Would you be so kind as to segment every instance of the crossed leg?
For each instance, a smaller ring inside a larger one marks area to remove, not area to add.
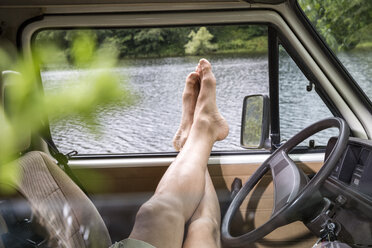
[[[219,204],[217,196],[211,179],[207,170],[205,176],[206,183],[205,188],[204,195],[198,207],[193,215],[190,220],[185,241],[184,240],[183,248],[194,248],[196,247],[201,248],[214,247],[218,248],[221,247],[220,234],[220,224],[221,220]]]
[[[192,236],[186,238],[186,243],[192,244],[193,231],[198,225],[202,225],[203,221],[197,221],[197,219],[207,220],[209,218],[205,213],[209,211],[205,206],[209,205],[210,196],[215,194],[207,169],[207,163],[212,148],[215,141],[224,139],[228,133],[228,127],[226,121],[220,114],[216,105],[216,82],[208,61],[201,60],[195,73],[191,73],[187,79],[183,99],[183,114],[180,129],[174,143],[175,147],[181,150],[175,160],[169,167],[159,183],[154,195],[140,209],[137,214],[135,224],[130,238],[141,240],[158,247],[182,247],[185,223],[192,218],[188,233]],[[211,215],[218,212],[218,217],[210,220],[219,226],[219,213],[218,202],[216,198],[212,203],[217,203],[217,210],[212,210]],[[186,98],[194,102],[185,102]],[[216,236],[211,233],[211,237]]]

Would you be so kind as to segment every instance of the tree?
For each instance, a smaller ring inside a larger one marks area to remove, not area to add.
[[[372,36],[372,1],[368,0],[356,0],[352,1],[344,0],[299,0],[300,5],[310,20],[312,22],[328,44],[332,49],[337,51],[342,50],[350,50],[356,47],[361,42],[368,40],[370,41]]]
[[[212,44],[211,41],[213,39],[213,35],[210,33],[206,27],[201,27],[196,33],[192,30],[189,34],[188,37],[192,39],[185,45],[185,53],[188,54],[198,55],[208,53],[217,49],[217,45],[216,44]]]
[[[163,30],[160,28],[152,28],[150,29],[144,29],[138,32],[134,37],[135,50],[139,53],[148,54],[157,54],[161,46],[164,41],[163,34]]]

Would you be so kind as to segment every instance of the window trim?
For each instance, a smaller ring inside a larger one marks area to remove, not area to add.
[[[264,10],[217,11],[210,12],[194,11],[189,11],[174,13],[131,13],[111,15],[104,14],[102,15],[72,15],[66,18],[66,15],[47,15],[40,19],[26,25],[21,33],[21,45],[26,57],[32,58],[31,51],[31,42],[34,34],[38,31],[48,28],[59,28],[78,27],[82,28],[117,27],[156,27],[165,26],[163,27],[176,26],[226,24],[241,24],[246,23],[271,25],[277,29],[283,36],[288,37],[288,42],[293,49],[296,50],[304,64],[308,67],[323,87],[325,92],[331,92],[331,96],[345,115],[351,125],[357,136],[367,137],[366,133],[358,119],[350,109],[346,102],[338,93],[338,92],[330,82],[320,67],[292,30],[281,16],[277,12],[270,10]],[[252,154],[258,151],[251,151]],[[186,16],[180,16],[181,13]]]
[[[271,149],[275,150],[279,147],[281,142],[280,131],[280,119],[279,96],[279,54],[277,30],[273,27],[268,26],[268,59],[269,81],[270,103],[271,131],[270,137],[271,139]]]
[[[70,159],[68,164],[71,168],[117,168],[140,167],[152,167],[169,166],[174,161],[176,152],[174,156],[157,156],[155,157],[150,154],[147,156],[139,156],[135,157],[131,156],[124,157],[120,155],[116,156],[104,156],[100,155],[92,156],[77,156]],[[249,157],[246,153],[240,154],[212,154],[208,161],[208,165],[217,166],[225,164],[242,164],[246,165],[263,163],[270,155],[269,153],[265,152],[266,153],[256,154],[249,153]],[[315,150],[311,152],[291,153],[289,156],[296,162],[302,163],[323,162],[325,154],[323,149],[321,150]]]

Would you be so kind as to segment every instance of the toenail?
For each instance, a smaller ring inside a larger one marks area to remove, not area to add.
[[[195,80],[197,77],[198,76],[196,72],[194,72],[190,74],[189,77],[190,79]]]

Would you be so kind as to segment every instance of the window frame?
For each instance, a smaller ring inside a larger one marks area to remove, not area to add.
[[[57,15],[49,15],[42,19],[31,22],[26,25],[21,33],[21,42],[24,53],[31,58],[31,43],[33,38],[37,31],[50,28],[104,28],[132,27],[136,28],[145,27],[170,27],[200,25],[237,24],[263,24],[276,30],[279,38],[285,48],[289,51],[294,51],[292,56],[290,52],[290,55],[308,79],[310,74],[319,85],[318,88],[323,89],[321,85],[330,84],[320,68],[317,68],[317,64],[313,62],[311,56],[282,17],[277,12],[270,10],[247,10],[202,12],[194,11],[182,11],[175,13],[130,13],[114,15],[71,15],[68,22],[66,22],[66,15],[61,16]],[[164,157],[175,156],[176,153],[154,153],[114,154],[81,155],[83,157],[134,157],[132,158],[148,156]],[[211,152],[215,155],[261,154],[269,153],[268,151],[258,150],[243,150],[241,151]],[[342,115],[336,111],[338,107],[330,103],[334,102],[326,95],[326,90],[320,90],[318,93],[326,104],[338,116]],[[188,16],[187,21],[179,17],[180,12]],[[203,18],[193,18],[189,15],[196,15]],[[311,61],[315,67],[310,68],[307,62],[311,64]],[[227,16],[230,19],[224,19],[223,15]],[[306,57],[310,60],[305,62]],[[315,76],[314,71],[319,74]],[[347,106],[345,102],[341,104]],[[153,16],[153,19],[148,17]],[[48,138],[48,131],[46,135]]]
[[[310,69],[302,60],[300,56],[290,43],[282,32],[275,26],[271,27],[269,26],[268,38],[269,54],[269,66],[270,108],[270,121],[271,125],[270,132],[272,151],[276,150],[280,146],[281,140],[280,117],[279,90],[279,46],[282,45],[297,66],[308,80],[311,83],[315,85],[315,91],[334,116],[337,117],[343,118],[342,114],[338,110],[329,97],[322,86],[317,79],[312,73]],[[322,151],[326,147],[316,148],[299,146],[295,148],[294,153],[298,153],[311,150],[317,151]]]

